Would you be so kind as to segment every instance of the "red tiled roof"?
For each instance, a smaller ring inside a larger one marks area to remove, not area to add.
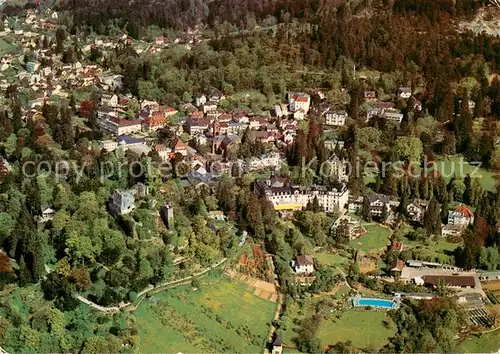
[[[173,150],[175,151],[182,150],[186,150],[186,147],[184,143],[179,139],[178,138],[174,146]]]
[[[404,261],[399,259],[394,261],[391,264],[391,269],[396,269],[402,271],[405,265]]]
[[[458,206],[455,211],[460,213],[461,214],[465,217],[466,217],[470,218],[474,216],[474,213],[468,208],[464,205],[462,204]]]

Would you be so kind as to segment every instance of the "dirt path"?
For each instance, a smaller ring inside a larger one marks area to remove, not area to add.
[[[139,303],[146,294],[152,291],[158,292],[164,290],[170,286],[178,285],[200,277],[204,275],[208,272],[218,267],[226,262],[228,258],[223,258],[222,260],[215,264],[191,276],[157,285],[157,286],[150,285],[145,289],[139,293],[138,292]],[[123,303],[118,306],[106,307],[101,306],[87,299],[80,295],[76,295],[75,298],[84,303],[90,306],[94,309],[100,312],[107,314],[113,314],[118,312],[121,310],[133,305],[131,302]],[[135,310],[136,307],[134,307],[130,310]]]

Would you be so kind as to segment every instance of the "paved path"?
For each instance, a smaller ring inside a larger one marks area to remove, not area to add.
[[[138,293],[138,298],[141,297],[154,290],[161,291],[173,285],[177,285],[181,283],[186,282],[199,277],[216,268],[226,262],[228,258],[223,258],[222,260],[200,272],[196,273],[191,276],[157,285],[157,286],[150,285],[145,289]],[[130,303],[132,302],[122,303],[118,306],[106,307],[101,306],[83,297],[84,296],[77,295],[76,298],[80,301],[90,306],[96,310],[106,314],[113,314],[118,312],[122,309],[126,308],[134,304]]]

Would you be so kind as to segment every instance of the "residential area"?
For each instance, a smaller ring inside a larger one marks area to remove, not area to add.
[[[466,21],[496,9],[495,5],[425,1],[423,8],[414,1],[341,1],[314,5],[286,0],[272,5],[220,0],[185,4],[177,0],[121,4],[106,0],[98,4],[47,0],[4,0],[0,7],[0,352],[156,353],[245,352],[252,353],[497,352],[500,348],[500,98],[498,39],[488,34],[457,30]]]

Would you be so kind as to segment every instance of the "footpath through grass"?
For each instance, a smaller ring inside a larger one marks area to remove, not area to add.
[[[194,291],[190,286],[183,286],[155,294],[151,298],[145,299],[135,313],[140,331],[140,352],[144,353],[163,352],[178,352],[189,353],[212,352],[260,352],[266,338],[277,304],[258,298],[247,291],[247,284],[232,281],[227,276],[221,276],[217,279],[211,279],[211,283],[204,283],[199,290]]]

